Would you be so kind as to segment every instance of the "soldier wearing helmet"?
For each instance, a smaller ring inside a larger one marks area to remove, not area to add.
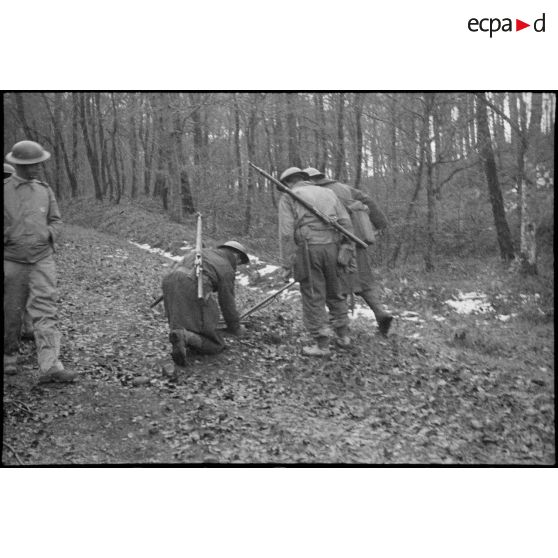
[[[4,176],[4,181],[5,181],[12,176],[11,175],[15,173],[15,169],[13,166],[6,163],[4,163],[4,170],[3,168]]]
[[[333,326],[337,344],[342,347],[350,346],[348,311],[346,298],[343,294],[338,275],[338,257],[340,246],[348,242],[335,229],[325,223],[287,194],[283,194],[279,201],[279,233],[280,255],[286,280],[292,273],[295,280],[300,282],[302,301],[303,321],[314,341],[313,345],[303,348],[303,354],[310,356],[324,356],[329,354],[329,342],[333,334],[329,324]],[[339,224],[352,232],[352,225],[346,210],[334,194],[307,181],[309,174],[296,167],[291,167],[282,173],[280,180],[297,194],[323,213],[337,220]]]
[[[17,358],[23,314],[25,308],[31,317],[37,350],[39,369],[38,382],[68,382],[75,380],[76,374],[65,369],[59,359],[61,336],[57,323],[56,290],[56,270],[53,256],[55,243],[62,225],[61,217],[53,191],[47,184],[39,180],[42,164],[50,158],[50,153],[34,141],[22,141],[15,144],[5,160],[15,166],[15,171],[4,184],[4,371],[8,374],[18,374]]]
[[[171,356],[178,369],[186,366],[189,352],[204,354],[216,354],[225,348],[225,342],[218,328],[220,309],[227,326],[226,333],[237,336],[241,335],[242,329],[235,301],[235,277],[237,266],[249,264],[249,257],[243,245],[235,241],[228,241],[212,249],[202,249],[204,299],[198,299],[197,280],[195,272],[195,253],[188,254],[177,268],[172,271],[163,278],[162,286],[164,302],[170,329],[169,339],[172,345]],[[218,304],[212,294],[216,294]]]
[[[364,248],[357,245],[355,257],[356,263],[356,269],[344,274],[344,282],[345,290],[349,290],[349,285],[355,294],[359,294],[373,311],[377,321],[379,330],[382,335],[387,336],[393,317],[381,302],[381,296],[379,291],[378,278],[373,266],[373,256],[372,247]],[[368,211],[368,216],[375,229],[381,232],[387,228],[388,224],[386,217],[370,196],[359,190],[337,181],[329,179],[320,171],[309,166],[305,170],[313,183],[334,192],[346,208],[350,207],[355,201],[364,204]]]

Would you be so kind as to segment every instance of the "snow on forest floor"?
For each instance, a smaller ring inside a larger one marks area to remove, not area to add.
[[[36,365],[32,342],[22,346],[22,374],[4,377],[4,431],[3,464],[226,463],[333,463],[554,464],[554,353],[553,320],[535,292],[516,293],[506,289],[496,270],[468,273],[413,274],[411,279],[388,273],[382,282],[385,301],[397,316],[388,338],[378,336],[372,314],[359,304],[351,322],[353,346],[350,350],[335,350],[325,359],[304,358],[300,350],[308,340],[301,322],[299,294],[292,288],[270,306],[249,318],[245,337],[228,339],[229,348],[214,357],[193,357],[184,376],[174,381],[163,374],[170,364],[168,330],[161,304],[152,311],[148,306],[160,293],[161,277],[173,264],[165,255],[112,236],[69,225],[56,257],[59,271],[59,311],[63,341],[62,360],[80,373],[80,380],[69,386],[33,386],[30,372]],[[245,310],[282,286],[269,262],[256,260],[240,278],[237,293],[239,309]],[[459,313],[472,301],[481,301],[468,313]],[[504,322],[499,316],[514,316]]]

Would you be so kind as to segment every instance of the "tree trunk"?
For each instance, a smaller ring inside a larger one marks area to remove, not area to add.
[[[356,171],[354,183],[355,188],[360,188],[361,176],[362,169],[363,149],[362,115],[364,97],[364,93],[355,93],[354,104],[354,111],[356,131]]]
[[[72,162],[71,166],[73,178],[70,178],[71,194],[74,199],[78,194],[78,183],[76,177],[80,174],[78,154],[78,137],[79,115],[79,93],[72,93]]]
[[[206,159],[204,151],[204,131],[202,125],[202,105],[204,98],[202,94],[198,93],[189,93],[188,95],[191,107],[191,116],[193,128],[193,148],[194,170],[194,181],[198,186],[198,190],[202,192],[205,191],[206,179]]]
[[[489,129],[487,112],[486,97],[484,93],[475,94],[478,98],[476,115],[477,119],[477,130],[479,143],[480,155],[484,163],[484,169],[487,181],[489,193],[501,256],[504,261],[509,262],[514,259],[514,250],[510,232],[505,213],[502,194],[499,182],[494,154]]]
[[[337,122],[337,132],[336,155],[334,170],[334,175],[338,180],[342,181],[346,180],[345,150],[344,141],[344,110],[345,100],[344,93],[339,93],[338,101]]]
[[[53,145],[55,173],[54,185],[52,186],[57,198],[62,199],[65,197],[64,191],[63,168],[62,151],[64,144],[61,113],[62,111],[62,101],[60,92],[56,92],[54,95],[54,112],[52,122],[53,133],[51,137],[56,138]]]
[[[133,200],[137,197],[139,175],[138,170],[138,143],[136,119],[137,109],[137,93],[132,93],[130,97],[130,107],[129,132],[130,136],[129,140],[130,144],[131,160],[131,184],[130,195]]]
[[[287,121],[288,143],[288,149],[289,159],[288,166],[302,167],[302,164],[299,147],[296,117],[296,109],[297,93],[286,93]]]
[[[17,115],[21,125],[28,140],[36,141],[35,136],[28,123],[25,112],[25,107],[22,93],[14,92],[16,104]]]
[[[87,97],[88,93],[80,93],[80,113],[81,117],[80,122],[83,134],[84,142],[89,163],[93,179],[96,200],[102,201],[103,195],[100,182],[99,169],[99,162],[93,139],[90,134],[87,123],[88,118],[87,107],[90,101]]]
[[[113,113],[113,125],[111,134],[112,146],[112,158],[115,175],[115,194],[114,198],[116,204],[119,204],[124,189],[121,174],[119,167],[119,159],[117,151],[118,122],[118,118],[115,100],[114,93],[110,94]]]
[[[241,153],[240,132],[240,111],[238,94],[233,94],[234,104],[234,148],[235,158],[238,176],[238,192],[240,200],[244,195],[244,185],[243,166]]]
[[[251,95],[250,109],[246,131],[247,152],[249,161],[255,159],[255,138],[259,107],[257,93]],[[248,173],[247,182],[247,188],[245,204],[245,214],[243,234],[248,236],[252,222],[252,207],[254,191],[255,177],[255,172],[252,168]]]
[[[537,228],[537,222],[535,215],[536,168],[539,161],[540,153],[541,120],[542,114],[542,94],[532,93],[531,100],[531,118],[528,130],[526,130],[526,124],[523,120],[522,134],[519,140],[518,163],[518,177],[521,185],[520,194],[520,249],[519,260],[521,272],[528,275],[534,275],[538,274],[537,265],[537,244],[536,240]],[[529,158],[532,162],[531,168],[535,169],[535,172],[529,172],[526,168],[526,162]],[[527,175],[531,174],[531,181]],[[528,153],[532,156],[527,158]]]
[[[426,155],[426,180],[427,202],[427,225],[426,229],[427,239],[427,244],[425,254],[425,268],[428,273],[434,270],[433,256],[435,239],[434,234],[435,205],[433,176],[433,167],[432,140],[428,137],[425,143]],[[429,129],[436,95],[428,92],[425,96],[425,117],[428,122]]]
[[[318,93],[320,94],[316,94],[317,98],[318,116],[318,123],[320,132],[319,137],[320,144],[319,155],[317,162],[317,169],[325,174],[327,172],[328,160],[327,133],[326,120],[324,104],[324,94]]]
[[[149,103],[149,98],[146,96],[140,104],[140,138],[142,143],[143,155],[144,185],[144,195],[149,197],[151,190],[153,160],[155,149],[155,141],[153,141],[154,134],[153,130],[155,125],[152,108]],[[145,105],[147,110],[143,109]]]
[[[412,197],[408,206],[404,221],[404,229],[409,235],[410,231],[410,219],[414,209],[421,188],[425,154],[425,145],[428,140],[429,119],[426,114],[422,116],[422,124],[418,142],[419,146],[418,151],[418,162],[415,180],[415,188]],[[389,263],[390,266],[394,266],[399,256],[405,235],[401,234],[399,238]]]

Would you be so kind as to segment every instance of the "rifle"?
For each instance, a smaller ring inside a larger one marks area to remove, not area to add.
[[[296,281],[293,281],[283,286],[281,289],[280,289],[275,292],[259,303],[255,305],[248,310],[239,317],[241,322],[253,313],[262,308],[266,306],[270,303],[280,294],[291,287],[296,284]]]
[[[203,296],[202,251],[202,216],[198,211],[196,244],[195,253],[195,261],[194,263],[196,275],[198,282],[198,298],[203,300]],[[151,309],[158,305],[163,299],[163,295],[160,295],[150,306]],[[184,258],[174,264],[169,273],[171,273],[177,269],[182,263]]]
[[[195,255],[194,266],[195,272],[197,279],[198,295],[198,299],[204,299],[203,290],[203,270],[202,247],[202,215],[198,211],[197,216],[197,227],[196,242]]]
[[[266,172],[249,161],[248,164],[270,181],[282,192],[287,194],[325,223],[333,227],[343,235],[363,248],[367,248],[369,246],[365,242],[343,227],[334,219],[325,214],[284,185],[278,180]]]
[[[243,321],[249,316],[258,310],[266,306],[272,302],[277,296],[297,283],[296,281],[292,281],[281,288],[266,298],[249,309],[245,312],[239,317],[239,321]],[[224,325],[224,322],[220,321],[220,325]]]

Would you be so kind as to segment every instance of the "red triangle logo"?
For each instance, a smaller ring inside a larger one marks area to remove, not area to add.
[[[530,26],[530,24],[524,22],[518,19],[516,19],[516,31],[519,31],[526,28]]]

